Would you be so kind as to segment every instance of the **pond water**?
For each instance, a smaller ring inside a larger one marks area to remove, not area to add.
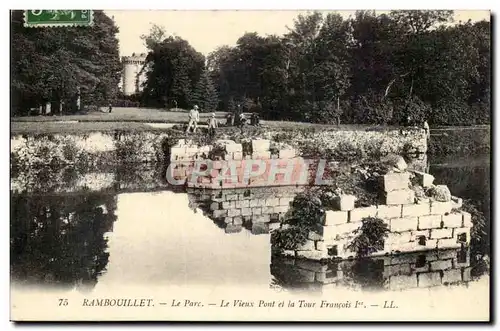
[[[92,291],[114,284],[155,287],[174,286],[185,288],[196,286],[244,286],[276,290],[321,292],[328,287],[369,291],[382,291],[465,283],[487,277],[482,266],[470,252],[457,250],[416,254],[406,254],[402,257],[390,257],[333,263],[327,265],[272,257],[269,234],[286,210],[286,206],[298,190],[288,188],[243,190],[216,194],[204,191],[179,192],[151,183],[132,187],[123,174],[113,174],[114,182],[109,189],[48,192],[35,190],[21,194],[13,192],[11,199],[11,278],[14,285],[22,287],[38,286],[69,290],[77,288]],[[486,216],[489,224],[490,174],[489,156],[473,158],[433,159],[428,171],[436,177],[436,182],[448,185],[453,195],[472,200]],[[233,206],[258,209],[257,216],[236,215],[232,224],[221,224],[212,220],[215,213],[229,213]],[[419,272],[428,271],[431,263],[439,275],[439,281],[432,277],[422,276],[417,280]],[[262,218],[269,218],[271,223],[261,223]]]

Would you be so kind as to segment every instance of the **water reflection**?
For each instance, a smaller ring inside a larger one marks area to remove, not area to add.
[[[469,252],[434,252],[323,264],[311,261],[271,257],[269,232],[278,225],[286,212],[290,201],[303,189],[294,187],[260,188],[216,191],[189,189],[169,186],[163,178],[164,166],[138,167],[84,171],[72,168],[34,170],[28,173],[13,173],[11,183],[11,280],[24,285],[33,284],[66,288],[104,286],[115,283],[172,284],[188,285],[203,284],[259,284],[267,288],[270,283],[289,289],[322,289],[326,286],[337,286],[364,289],[394,289],[463,283],[485,271]],[[431,165],[429,170],[436,178],[436,183],[445,183],[456,196],[473,199],[484,213],[489,217],[489,162],[470,164],[466,161],[460,166],[444,162]]]
[[[105,271],[109,255],[106,251],[106,241],[104,233],[112,230],[116,218],[114,214],[116,207],[115,196],[96,193],[64,195],[13,196],[11,200],[10,244],[11,268],[12,279],[19,283],[30,284],[41,284],[66,287],[83,286],[93,286],[101,274]]]
[[[314,289],[321,290],[325,287],[345,287],[353,289],[372,290],[397,290],[421,287],[425,288],[436,286],[468,283],[472,278],[472,269],[469,249],[456,249],[403,254],[394,256],[387,256],[354,260],[347,260],[325,263],[309,260],[286,257],[273,256],[271,262],[271,272],[274,278],[273,283],[285,289],[294,290]]]

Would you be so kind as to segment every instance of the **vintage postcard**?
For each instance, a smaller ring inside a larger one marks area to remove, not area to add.
[[[476,321],[490,322],[491,194],[491,27],[489,11],[439,10],[348,11],[152,10],[26,10],[11,10],[10,248],[11,321]]]

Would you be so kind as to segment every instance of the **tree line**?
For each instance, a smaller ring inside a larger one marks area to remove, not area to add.
[[[283,36],[246,33],[238,39],[235,46],[220,46],[206,57],[180,37],[168,35],[165,28],[156,25],[142,38],[148,49],[147,78],[140,93],[130,98],[145,107],[180,108],[188,109],[197,103],[203,111],[232,111],[239,103],[245,111],[260,113],[261,118],[326,123],[365,123],[388,124],[399,123],[409,115],[415,121],[428,120],[430,124],[459,125],[490,123],[490,25],[488,21],[452,23],[453,11],[392,11],[387,14],[378,14],[373,11],[360,11],[346,19],[335,13],[312,12],[298,16]],[[118,44],[116,38],[117,29],[112,20],[99,10],[96,14],[97,23],[92,29],[72,28],[63,37],[60,29],[26,29],[13,21],[13,69],[12,92],[24,103],[35,103],[46,99],[74,97],[75,85],[81,86],[82,96],[95,102],[120,98],[116,88],[119,77]]]
[[[73,113],[79,111],[86,105],[103,105],[116,98],[121,74],[121,67],[117,35],[118,29],[113,20],[100,10],[94,10],[94,25],[89,27],[39,28],[29,28],[23,26],[23,11],[17,10],[11,12],[11,115],[25,115],[30,113],[30,109],[42,109],[43,114],[49,106],[52,113]]]

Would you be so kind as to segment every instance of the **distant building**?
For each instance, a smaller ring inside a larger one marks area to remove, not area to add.
[[[122,75],[122,92],[126,95],[131,95],[141,91],[142,85],[146,78],[146,69],[145,65],[146,55],[145,53],[138,54],[133,52],[132,56],[122,56],[122,64],[123,68]]]

